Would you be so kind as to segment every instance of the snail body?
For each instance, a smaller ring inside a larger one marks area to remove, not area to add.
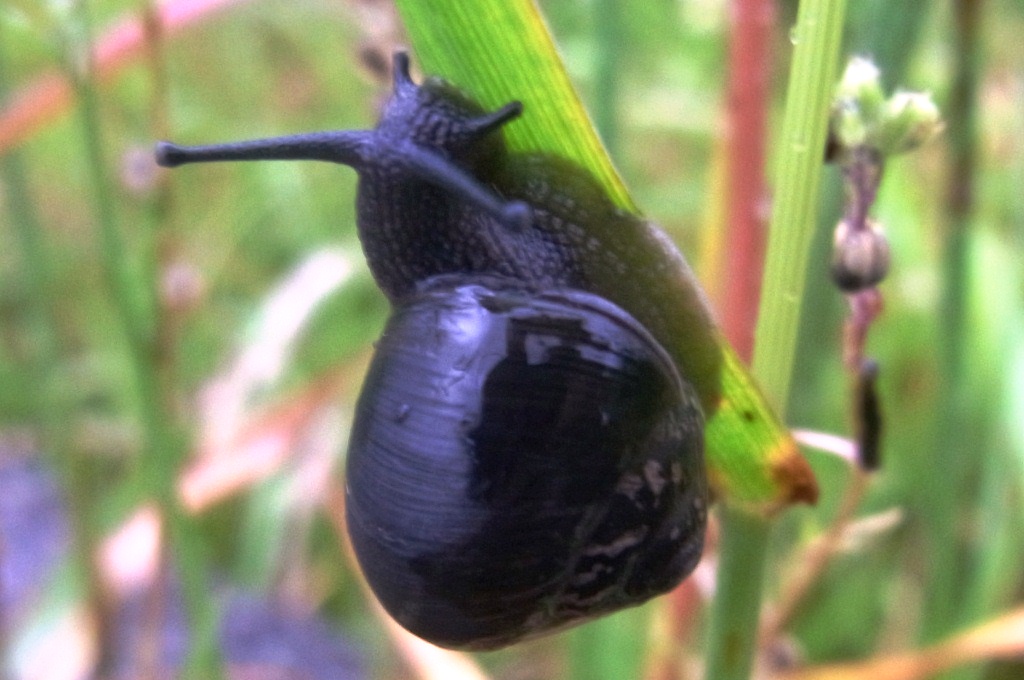
[[[651,298],[650,280],[665,273],[646,271],[621,235],[637,219],[615,209],[594,183],[555,158],[509,154],[498,129],[522,111],[515,101],[489,114],[442,80],[412,83],[405,54],[395,55],[395,91],[375,130],[321,133],[208,147],[157,146],[157,161],[167,166],[196,161],[315,158],[350,165],[358,171],[357,224],[369,267],[394,308],[374,354],[356,409],[346,465],[346,510],[350,540],[369,585],[391,616],[416,635],[449,648],[494,649],[640,603],[672,588],[694,568],[702,550],[707,505],[701,398],[685,376],[687,367],[714,360],[681,357],[661,344],[680,324]]]

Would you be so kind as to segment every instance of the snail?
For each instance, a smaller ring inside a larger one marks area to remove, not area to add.
[[[704,396],[684,376],[697,370],[713,376],[716,357],[711,348],[684,355],[667,341],[693,318],[671,312],[679,302],[658,296],[679,286],[658,267],[645,266],[645,248],[668,248],[658,239],[640,248],[634,239],[639,219],[616,208],[588,174],[556,156],[511,153],[499,130],[523,111],[518,101],[488,112],[444,80],[429,78],[417,86],[410,77],[408,57],[401,51],[394,56],[394,89],[376,129],[337,131],[201,147],[157,143],[160,165],[223,160],[314,159],[349,165],[358,172],[357,228],[371,272],[393,308],[376,348],[356,407],[346,463],[346,515],[351,543],[368,584],[390,615],[409,631],[437,645],[459,649],[494,649],[639,604],[676,586],[695,566],[702,552],[708,500],[703,458]]]

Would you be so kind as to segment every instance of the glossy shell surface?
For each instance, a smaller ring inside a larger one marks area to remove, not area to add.
[[[707,499],[703,467],[703,417],[694,392],[680,378],[669,358],[630,315],[602,298],[577,291],[531,293],[504,284],[465,285],[443,276],[398,306],[379,342],[357,408],[347,463],[347,517],[352,543],[371,587],[390,614],[414,634],[445,647],[475,649],[499,647],[642,602],[671,588],[693,569],[702,551]]]

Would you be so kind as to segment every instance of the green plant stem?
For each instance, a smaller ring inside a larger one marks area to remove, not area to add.
[[[954,74],[946,114],[952,154],[952,170],[947,198],[949,222],[943,246],[942,277],[943,285],[939,308],[940,338],[939,368],[942,385],[935,431],[937,436],[930,465],[932,469],[948,471],[969,469],[976,449],[966,438],[973,405],[967,402],[966,360],[968,323],[966,315],[966,298],[971,287],[967,263],[969,227],[973,208],[973,180],[975,169],[976,106],[979,54],[977,34],[981,0],[960,0],[954,4]],[[922,482],[928,509],[925,528],[928,544],[928,574],[925,595],[922,636],[923,642],[934,642],[957,629],[965,612],[964,585],[957,528],[966,497],[963,474],[930,474]]]
[[[778,409],[786,408],[795,355],[796,337],[811,242],[816,221],[829,110],[837,72],[846,2],[842,0],[803,0],[800,5],[796,27],[793,32],[795,44],[775,177],[774,196],[761,305],[755,336],[753,375]]]
[[[744,680],[750,676],[754,659],[761,606],[764,571],[771,523],[769,519],[726,503],[721,503],[718,514],[720,525],[719,565],[709,633],[706,678],[710,680]]]
[[[83,586],[90,609],[97,612],[100,659],[98,665],[102,669],[109,656],[108,613],[95,556],[100,537],[93,508],[88,465],[70,443],[68,422],[73,417],[68,402],[58,387],[55,374],[63,361],[53,286],[53,274],[43,237],[43,228],[30,197],[30,187],[19,150],[13,150],[0,156],[0,178],[5,189],[6,206],[29,285],[29,328],[35,353],[29,360],[31,398],[41,432],[41,445],[61,483],[64,504],[72,527],[72,569]],[[0,48],[0,102],[6,93],[6,54]]]
[[[625,610],[574,629],[568,636],[568,644],[570,664],[567,680],[617,680],[642,677],[650,616],[648,607],[640,607]]]
[[[52,282],[40,225],[28,196],[28,186],[18,151],[13,151],[0,159],[0,178],[6,188],[8,209],[29,280],[30,302],[29,329],[35,345],[35,353],[28,362],[30,394],[26,395],[32,403],[40,430],[40,444],[60,482],[62,498],[71,527],[71,567],[77,581],[83,586],[88,608],[96,613],[97,637],[99,652],[98,668],[103,670],[110,657],[109,613],[95,556],[100,539],[94,508],[89,466],[69,440],[68,422],[74,417],[66,400],[59,392],[55,374],[63,359],[57,336],[59,331],[53,306]]]
[[[156,291],[155,266],[145,268],[152,274],[144,283],[132,271],[114,206],[116,200],[103,149],[101,118],[91,67],[91,21],[86,0],[79,0],[77,22],[83,39],[80,47],[84,69],[75,68],[75,59],[67,59],[66,67],[79,101],[82,134],[89,163],[101,255],[118,319],[127,339],[144,432],[143,453],[136,475],[135,487],[144,497],[156,499],[169,529],[170,543],[179,567],[184,603],[189,618],[191,643],[185,665],[185,677],[224,678],[222,662],[217,640],[218,614],[216,602],[210,595],[205,552],[201,534],[183,511],[175,494],[176,475],[187,450],[187,439],[172,412],[169,395],[171,389],[158,361],[155,333],[159,311]]]
[[[755,336],[753,374],[772,403],[780,410],[787,404],[808,258],[816,220],[829,109],[836,77],[846,5],[845,0],[804,0],[800,5],[793,35],[795,44],[775,180],[774,201],[760,311]],[[720,506],[722,542],[719,563],[717,593],[712,609],[706,678],[710,680],[745,680],[750,675],[755,649],[770,520],[725,501]]]

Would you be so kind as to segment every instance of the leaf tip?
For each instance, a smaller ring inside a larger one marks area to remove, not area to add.
[[[812,505],[816,504],[819,496],[819,489],[816,478],[810,465],[791,438],[787,437],[780,443],[775,455],[771,456],[772,463],[771,472],[773,478],[781,490],[780,501],[781,506],[802,503]]]

